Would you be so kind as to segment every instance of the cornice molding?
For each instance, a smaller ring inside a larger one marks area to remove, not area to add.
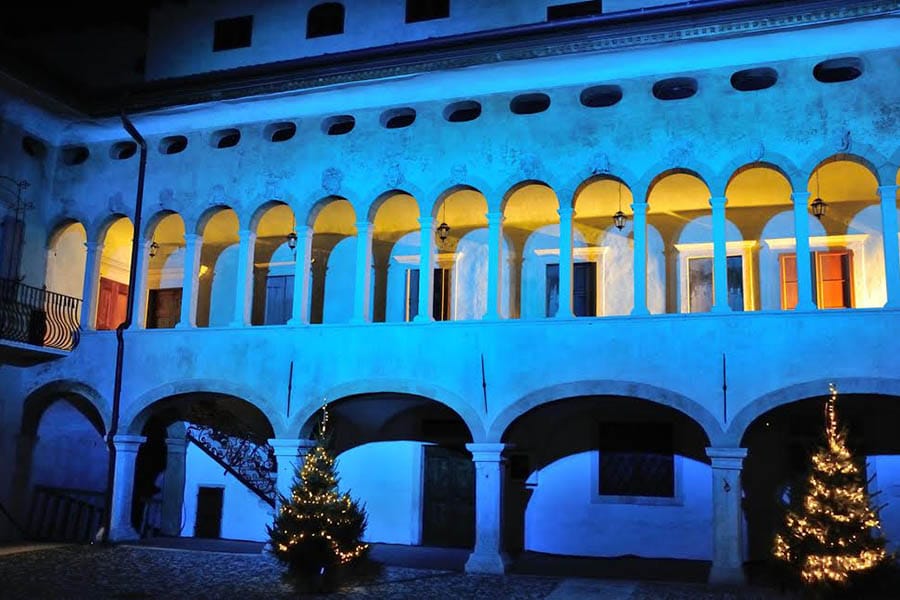
[[[174,106],[283,93],[511,61],[520,61],[587,53],[604,53],[655,45],[758,34],[894,15],[900,10],[900,1],[828,2],[816,2],[767,4],[724,11],[662,16],[648,20],[635,15],[596,21],[578,19],[561,28],[543,28],[536,32],[509,30],[500,30],[468,36],[457,36],[319,57],[308,58],[152,82],[130,94],[127,101],[128,112],[139,113]],[[103,97],[81,102],[86,113],[97,117],[115,115],[120,109],[121,95],[108,94]]]

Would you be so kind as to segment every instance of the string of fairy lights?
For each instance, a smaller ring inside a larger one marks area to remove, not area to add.
[[[318,443],[307,455],[300,472],[300,485],[293,486],[291,494],[292,502],[282,502],[280,508],[280,523],[285,524],[285,517],[295,524],[302,522],[318,523],[322,528],[318,531],[289,532],[283,525],[280,531],[284,539],[275,546],[278,551],[287,553],[297,545],[316,538],[326,541],[340,564],[347,564],[361,557],[368,548],[368,544],[353,541],[347,548],[331,532],[354,526],[354,521],[359,515],[348,493],[337,494],[337,479],[334,474],[334,460],[323,446],[328,426],[327,404],[322,407],[323,415],[318,428]]]
[[[791,563],[799,562],[801,579],[807,584],[844,584],[852,574],[869,570],[887,559],[884,543],[880,543],[880,523],[877,513],[869,504],[865,488],[865,481],[846,444],[846,433],[838,427],[836,404],[838,393],[835,384],[829,384],[830,396],[825,405],[826,429],[826,445],[812,455],[812,471],[808,480],[808,489],[802,505],[802,515],[789,510],[786,519],[788,533],[776,535],[773,553],[776,558]],[[801,546],[812,551],[803,553]]]

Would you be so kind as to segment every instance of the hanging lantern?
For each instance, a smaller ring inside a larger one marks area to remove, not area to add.
[[[298,237],[296,232],[292,231],[287,234],[286,239],[287,237],[287,243],[289,247],[292,251],[296,249]]]
[[[814,216],[820,220],[826,214],[828,206],[826,202],[817,196],[810,205],[811,210]]]
[[[437,228],[438,237],[442,246],[445,242],[448,236],[450,229],[449,225],[445,222],[442,221]]]
[[[624,227],[627,219],[625,214],[620,210],[619,210],[612,216],[615,227],[621,231]]]

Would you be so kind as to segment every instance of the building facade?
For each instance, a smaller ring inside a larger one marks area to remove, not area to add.
[[[900,441],[900,359],[892,349],[900,299],[897,199],[900,161],[900,27],[897,2],[578,2],[385,2],[274,2],[249,10],[240,2],[163,4],[153,12],[147,37],[145,82],[128,96],[47,98],[7,75],[2,107],[5,311],[0,428],[0,499],[13,518],[0,521],[9,538],[35,527],[42,536],[80,528],[55,513],[93,507],[115,541],[148,532],[264,540],[276,490],[286,490],[325,402],[332,413],[342,484],[367,503],[370,541],[470,547],[469,571],[503,572],[509,551],[595,556],[637,555],[710,561],[712,581],[741,581],[744,561],[761,560],[823,424],[822,402],[832,381],[842,393],[839,410],[886,506],[882,514],[889,539],[900,540]],[[259,472],[247,475],[240,455]]]

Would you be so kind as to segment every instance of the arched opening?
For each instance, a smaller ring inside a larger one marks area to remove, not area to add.
[[[504,432],[503,441],[511,445],[504,511],[506,547],[513,551],[518,550],[541,553],[601,557],[675,558],[699,562],[682,564],[685,578],[690,570],[696,580],[705,578],[706,562],[712,555],[712,473],[705,451],[709,439],[700,425],[685,414],[667,406],[632,397],[610,396],[580,396],[544,403],[519,416]]]
[[[96,330],[113,330],[126,319],[128,291],[130,283],[131,254],[134,231],[132,221],[126,217],[120,217],[109,225],[102,239],[103,248],[101,253],[98,280],[94,283],[97,287]]]
[[[198,327],[220,327],[229,325],[234,319],[238,281],[239,241],[239,223],[237,215],[233,209],[220,207],[210,214],[199,230],[202,238],[198,276],[196,323]]]
[[[419,271],[419,260],[422,242],[420,232],[421,227],[418,221],[420,213],[416,199],[406,193],[399,192],[384,196],[377,208],[373,206],[372,231],[373,296],[372,309],[374,322],[413,320],[418,315]]]
[[[293,297],[296,266],[296,251],[290,248],[287,237],[294,229],[295,222],[293,212],[287,204],[275,203],[261,209],[256,227],[256,237],[253,266],[253,288],[251,320],[252,325],[285,325],[292,316],[294,297]]]
[[[823,201],[824,214],[810,217],[810,253],[813,300],[820,309],[882,307],[886,300],[884,252],[878,182],[872,171],[854,157],[838,155],[821,162],[809,178],[807,188],[810,194],[810,210],[815,211],[817,198]]]
[[[350,396],[328,404],[332,436],[332,450],[337,459],[341,491],[348,490],[365,505],[368,514],[367,541],[399,544],[472,548],[474,541],[474,466],[465,445],[473,440],[462,418],[446,405],[418,395],[398,393],[373,393]],[[304,431],[311,431],[318,415],[304,426]],[[391,467],[373,469],[376,464]]]
[[[487,312],[487,296],[489,239],[487,225],[487,201],[481,193],[471,188],[461,188],[444,195],[435,208],[435,271],[433,293],[433,317],[437,320],[480,320]],[[508,295],[504,295],[502,303],[505,308],[508,303]],[[448,229],[442,230],[440,225],[445,223]],[[502,273],[501,280],[505,280],[506,274]]]
[[[747,532],[748,560],[762,564],[772,556],[774,534],[784,523],[786,509],[803,500],[813,452],[824,443],[825,419],[824,410],[828,392],[827,387],[820,396],[799,399],[767,411],[755,418],[746,429],[741,443],[748,451],[742,475]],[[869,494],[879,494],[872,504],[883,507],[880,514],[883,534],[887,537],[889,551],[900,548],[900,471],[900,442],[896,435],[896,425],[900,420],[900,397],[872,394],[839,394],[836,404],[838,424],[846,429],[848,448],[868,481]]]
[[[336,2],[327,2],[312,7],[309,11],[307,18],[306,38],[314,38],[340,34],[344,32],[344,26],[345,10],[343,4]]]
[[[158,221],[148,229],[149,242],[146,279],[147,280],[145,325],[148,329],[176,327],[180,320],[184,280],[185,258],[185,227],[181,216],[175,212],[158,216]]]
[[[730,223],[734,223],[741,233],[738,239],[727,239],[728,255],[742,257],[741,284],[744,300],[743,310],[787,310],[795,307],[797,300],[796,277],[785,277],[791,265],[789,255],[795,246],[793,206],[791,184],[782,173],[770,165],[749,165],[736,171],[726,187],[726,214]],[[739,282],[729,278],[729,293]],[[734,270],[728,276],[737,275]]]
[[[76,298],[83,298],[83,292],[87,253],[86,245],[87,239],[85,228],[82,224],[76,221],[68,221],[57,228],[51,235],[48,243],[45,280],[45,287],[49,291]]]
[[[505,280],[509,295],[509,318],[533,319],[555,316],[559,305],[559,276],[560,256],[559,203],[553,189],[542,183],[526,182],[515,187],[507,196],[503,209],[503,230],[510,252],[500,259],[509,261],[508,276]]]
[[[711,194],[705,182],[696,174],[685,171],[675,170],[660,175],[651,186],[648,197],[647,271],[648,275],[647,292],[648,309],[653,313],[674,313],[707,312],[713,308],[713,227],[710,203]],[[730,261],[732,270],[743,269],[742,259]],[[740,295],[734,294],[734,303],[744,298]]]
[[[146,438],[136,455],[131,509],[131,525],[140,536],[161,535],[263,541],[267,539],[266,526],[273,518],[276,493],[276,457],[268,441],[275,436],[267,416],[256,406],[232,395],[206,392],[173,395],[155,402],[140,412],[128,429],[132,435],[140,434]]]
[[[575,195],[573,267],[573,311],[576,316],[629,315],[633,307],[633,264],[634,258],[631,210],[632,196],[630,189],[617,178],[598,178],[584,184]]]
[[[336,323],[349,322],[353,315],[356,263],[356,251],[357,231],[355,226],[356,214],[350,202],[344,198],[332,197],[320,202],[310,215],[313,230],[311,268],[310,323]]]
[[[105,440],[105,428],[103,418],[93,403],[75,390],[54,386],[45,392],[39,392],[26,400],[13,471],[13,504],[10,508],[29,539],[80,542],[89,542],[95,537],[103,522],[109,457]]]

